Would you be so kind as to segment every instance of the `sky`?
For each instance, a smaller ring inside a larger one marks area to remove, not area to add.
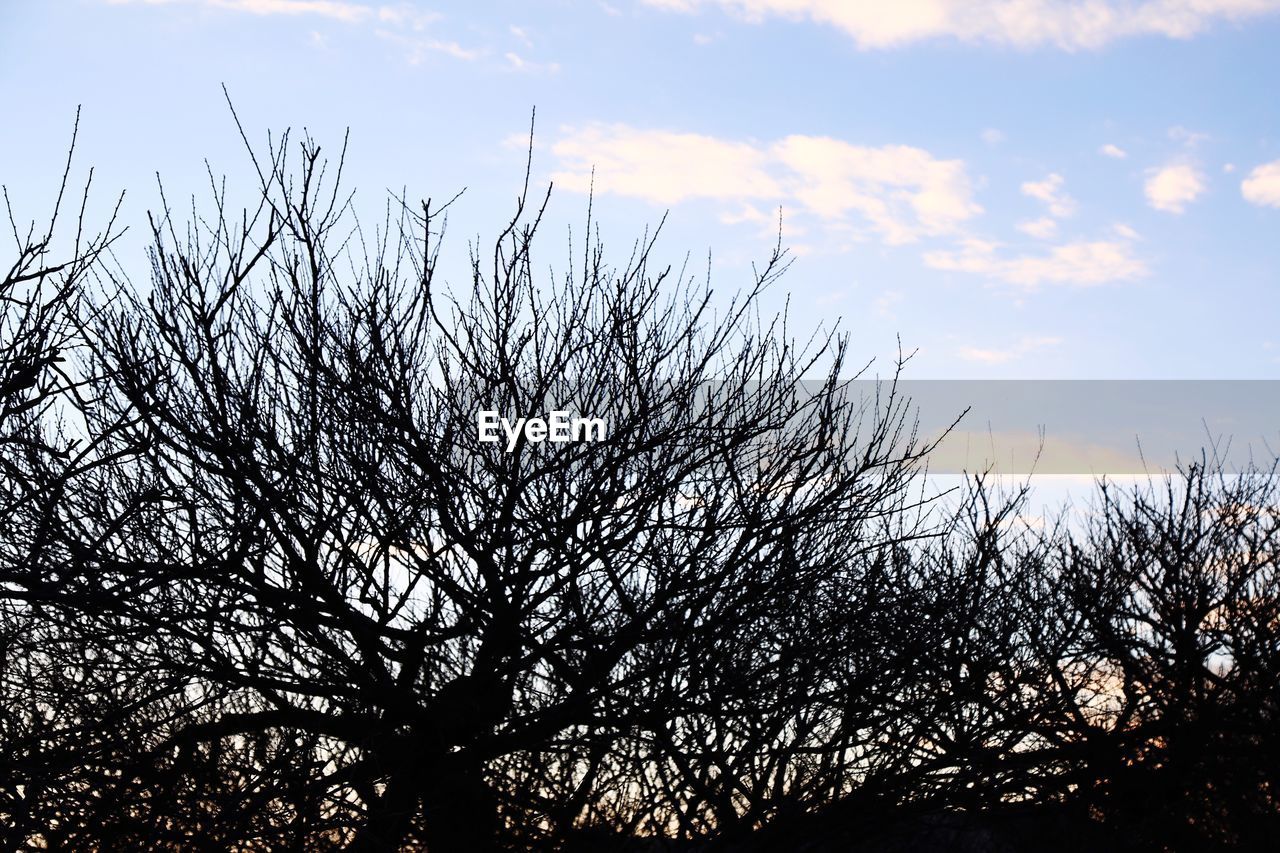
[[[224,83],[251,138],[304,127],[335,155],[350,128],[347,178],[368,210],[379,211],[387,189],[443,200],[466,188],[452,216],[445,254],[464,264],[469,241],[491,239],[509,216],[523,176],[531,115],[535,109],[533,181],[554,186],[541,262],[564,269],[570,230],[579,241],[594,180],[594,217],[609,251],[621,265],[636,238],[666,216],[657,256],[710,274],[720,293],[741,288],[781,234],[795,261],[768,299],[770,308],[788,305],[796,333],[837,325],[851,334],[853,354],[886,366],[898,344],[915,352],[908,378],[1280,379],[1280,97],[1280,0],[608,0],[382,4],[355,0],[5,0],[0,9],[0,175],[20,220],[48,210],[78,106],[82,108],[76,175],[93,166],[95,198],[104,204],[126,188],[125,220],[135,222],[158,203],[157,172],[171,197],[205,192],[205,168],[246,182],[251,168],[222,94]]]

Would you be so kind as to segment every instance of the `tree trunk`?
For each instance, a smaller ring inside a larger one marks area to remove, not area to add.
[[[458,851],[485,853],[498,850],[498,820],[496,799],[484,780],[482,767],[463,752],[431,757],[402,746],[399,753],[382,765],[392,771],[386,774],[383,794],[368,805],[366,822],[350,849],[369,853],[399,850],[409,841],[411,832],[419,825],[429,853],[452,853]],[[420,813],[425,820],[416,821]]]
[[[498,850],[499,825],[496,799],[484,779],[482,767],[459,753],[450,757],[461,760],[444,762],[424,781],[425,835],[429,853],[450,853],[454,851],[475,851],[481,853]]]

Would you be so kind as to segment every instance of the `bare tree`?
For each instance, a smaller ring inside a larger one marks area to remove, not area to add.
[[[314,782],[330,800],[363,805],[354,847],[381,850],[417,839],[436,849],[489,849],[505,829],[574,823],[582,814],[538,808],[517,756],[557,749],[574,767],[600,753],[616,762],[622,740],[668,744],[720,700],[709,687],[737,660],[772,692],[804,690],[794,631],[788,647],[760,646],[785,617],[879,541],[887,517],[900,512],[922,453],[900,397],[865,402],[848,392],[844,341],[826,338],[797,349],[781,319],[760,323],[757,296],[787,265],[778,250],[744,293],[725,301],[652,263],[653,240],[640,241],[625,267],[611,268],[594,242],[577,269],[541,282],[531,254],[541,212],[527,207],[527,187],[488,261],[472,256],[470,280],[456,299],[436,278],[442,209],[395,205],[374,236],[362,231],[311,140],[293,148],[287,136],[258,165],[258,209],[233,218],[217,185],[212,209],[182,230],[168,208],[154,218],[151,290],[120,280],[92,339],[96,403],[90,414],[106,463],[85,471],[58,519],[67,543],[63,601],[154,637],[155,665],[221,697],[208,719],[174,721],[154,753],[296,730],[327,740],[324,770]],[[476,427],[482,409],[514,418],[567,410],[605,420],[609,434],[594,442],[481,442]],[[822,379],[799,384],[821,361]],[[650,830],[679,815],[648,817]],[[724,822],[737,804],[713,811]]]
[[[1118,827],[1128,826],[1136,839],[1156,847],[1257,848],[1277,826],[1275,730],[1280,665],[1280,521],[1275,464],[1232,472],[1214,458],[1205,456],[1172,475],[1126,492],[1103,482],[1094,519],[1081,540],[1071,539],[1062,549],[1064,581],[1083,626],[1080,660],[1090,661],[1093,689],[1080,692],[1079,727],[1089,735],[1089,787],[1098,791],[1098,805]]]
[[[89,753],[95,748],[94,715],[85,714],[83,667],[91,645],[67,627],[75,618],[55,604],[45,556],[53,536],[51,525],[69,473],[95,454],[74,419],[87,384],[72,366],[74,352],[83,345],[78,322],[84,286],[119,235],[115,209],[102,231],[92,231],[86,220],[92,170],[77,198],[70,182],[76,135],[74,130],[65,167],[48,219],[20,223],[6,186],[3,192],[11,255],[0,273],[0,733],[0,821],[7,829],[2,837],[16,849],[43,828],[41,812],[46,785],[65,771],[71,752]]]
[[[88,239],[81,221],[57,264],[53,229],[13,229],[17,259],[0,285],[0,453],[5,472],[0,567],[0,814],[12,849],[619,849],[645,835],[727,849],[786,849],[799,836],[839,849],[883,850],[977,842],[1048,849],[1104,830],[1135,849],[1249,849],[1275,830],[1280,621],[1275,468],[1229,474],[1211,460],[1126,495],[1104,482],[1089,520],[1028,520],[1026,490],[1003,493],[980,476],[946,506],[932,500],[921,475],[927,454],[892,374],[871,400],[854,393],[846,339],[831,334],[796,343],[784,316],[761,320],[761,295],[788,267],[780,247],[735,296],[656,263],[656,234],[637,241],[623,264],[611,266],[588,214],[586,239],[559,276],[534,259],[546,197],[533,201],[527,182],[489,254],[473,247],[461,281],[448,284],[440,254],[448,206],[390,198],[378,227],[366,230],[341,187],[342,158],[327,164],[314,141],[286,136],[251,154],[254,208],[233,213],[225,181],[184,217],[164,199],[149,221],[150,282],[132,281],[109,256],[116,226]],[[483,440],[480,415],[553,420],[558,413],[599,420],[602,430],[560,442],[537,426]]]

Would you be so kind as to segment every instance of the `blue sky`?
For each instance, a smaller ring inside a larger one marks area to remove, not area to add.
[[[918,352],[909,378],[1280,378],[1280,97],[1280,3],[1275,0],[962,0],[899,0],[651,0],[379,4],[357,0],[8,0],[0,8],[0,174],[20,218],[38,215],[49,204],[77,104],[83,104],[79,164],[93,167],[100,199],[127,187],[127,220],[156,205],[155,172],[174,196],[203,190],[205,159],[234,181],[250,173],[219,87],[225,82],[251,135],[304,125],[333,151],[352,128],[348,173],[362,204],[376,213],[386,187],[441,199],[468,187],[450,223],[450,252],[464,262],[469,238],[496,233],[519,187],[531,108],[536,107],[535,179],[555,185],[542,261],[563,269],[568,226],[580,233],[590,170],[595,167],[596,213],[606,244],[624,261],[632,240],[669,210],[659,254],[703,269],[709,252],[715,286],[732,291],[769,252],[782,214],[785,241],[797,259],[770,304],[788,295],[798,332],[840,319],[863,358],[890,356],[898,337]]]

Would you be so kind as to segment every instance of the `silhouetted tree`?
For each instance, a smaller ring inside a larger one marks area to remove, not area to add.
[[[844,341],[827,338],[797,350],[781,320],[759,323],[756,297],[786,266],[778,250],[743,295],[718,303],[681,275],[651,268],[652,240],[641,241],[624,268],[609,267],[597,242],[565,276],[540,283],[531,253],[540,215],[522,197],[489,262],[473,255],[470,280],[457,300],[436,280],[440,209],[403,207],[367,239],[310,140],[301,143],[295,172],[287,136],[260,165],[259,207],[239,218],[223,208],[222,195],[182,235],[169,209],[154,218],[151,291],[120,280],[92,334],[95,405],[88,414],[109,463],[86,470],[58,511],[67,551],[63,602],[151,637],[155,667],[223,697],[201,717],[174,721],[150,748],[155,755],[298,730],[327,740],[332,757],[313,781],[328,797],[358,799],[364,810],[353,845],[382,850],[417,838],[434,849],[488,849],[510,823],[526,834],[576,822],[587,805],[568,797],[552,810],[537,804],[548,749],[579,786],[597,754],[643,771],[680,765],[673,741],[696,733],[700,717],[725,713],[723,667],[733,674],[738,729],[721,733],[758,749],[773,735],[758,731],[745,688],[771,691],[783,725],[794,726],[808,668],[797,624],[779,644],[775,630],[879,538],[885,518],[901,511],[922,452],[900,397],[864,402],[846,389]],[[481,443],[476,413],[493,409],[512,419],[561,409],[607,420],[608,436],[596,442]],[[724,821],[755,796],[727,792],[700,820]],[[673,812],[648,818],[648,830],[678,817]],[[825,379],[799,384],[821,362]],[[633,752],[639,743],[655,744],[660,756]]]
[[[591,229],[558,277],[534,259],[543,209],[524,188],[490,255],[473,248],[462,281],[449,286],[439,254],[448,207],[391,198],[377,229],[366,231],[314,141],[285,138],[252,155],[254,207],[233,213],[224,182],[185,221],[167,203],[149,219],[150,283],[132,280],[108,257],[116,227],[65,241],[67,263],[54,263],[56,216],[40,238],[13,227],[17,257],[0,286],[0,462],[4,467],[0,548],[0,837],[10,849],[644,849],[645,836],[722,850],[1074,849],[1257,849],[1275,832],[1280,661],[1276,468],[1230,473],[1213,458],[1126,494],[1104,481],[1088,516],[1030,517],[1027,490],[1002,491],[981,475],[943,504],[921,476],[927,455],[893,375],[870,400],[853,392],[846,339],[828,335],[797,345],[783,316],[761,321],[761,295],[788,266],[780,247],[733,298],[656,263],[648,234],[614,267]],[[588,441],[480,440],[480,411],[515,419],[561,412],[604,419],[606,432]]]
[[[1118,826],[1130,826],[1136,840],[1155,849],[1221,849],[1241,846],[1257,849],[1277,830],[1277,701],[1280,697],[1280,518],[1275,464],[1232,472],[1208,456],[1173,475],[1127,492],[1103,482],[1096,510],[1083,537],[1068,539],[1062,550],[1063,579],[1084,630],[1081,658],[1089,661],[1095,685],[1089,698],[1103,709],[1081,718],[1091,729],[1088,769],[1098,808]]]
[[[23,222],[16,215],[6,186],[4,192],[6,229],[11,240],[0,273],[0,825],[5,846],[16,849],[43,826],[43,803],[75,758],[93,752],[98,743],[97,713],[86,713],[85,696],[90,690],[83,670],[98,646],[74,630],[75,615],[58,607],[44,556],[55,534],[51,525],[69,472],[83,467],[95,452],[74,418],[83,402],[86,383],[70,366],[75,351],[84,345],[78,327],[83,289],[118,236],[114,212],[101,231],[92,231],[86,220],[92,171],[76,199],[70,180],[76,135],[73,131],[65,169],[46,220]]]

